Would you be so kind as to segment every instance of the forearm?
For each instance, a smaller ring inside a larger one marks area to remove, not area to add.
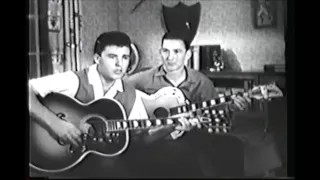
[[[29,90],[29,108],[30,116],[32,117],[31,120],[32,120],[46,128],[50,128],[52,125],[52,120],[57,118],[48,108],[41,104],[35,93],[31,87],[30,85]]]
[[[175,127],[173,126],[169,126],[171,127],[164,128],[160,130],[153,132],[148,132],[148,135],[145,136],[144,141],[145,143],[150,144],[158,140],[163,139],[172,140],[172,138],[170,134],[174,131],[175,131]]]
[[[175,130],[175,127],[173,126],[169,127],[163,128],[162,129],[156,130],[153,132],[148,131],[144,131],[140,133],[133,136],[133,139],[136,141],[134,142],[141,143],[147,145],[151,144],[157,141],[157,140],[164,139],[171,139],[173,138],[169,135]]]

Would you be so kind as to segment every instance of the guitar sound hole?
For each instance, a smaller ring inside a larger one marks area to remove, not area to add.
[[[166,117],[170,116],[169,115],[168,111],[164,108],[162,107],[158,107],[160,108],[155,109],[153,113],[154,114],[156,118]]]

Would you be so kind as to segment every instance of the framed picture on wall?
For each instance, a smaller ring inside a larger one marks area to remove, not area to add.
[[[277,1],[275,0],[252,0],[253,14],[253,23],[255,28],[271,27],[275,27],[277,22]]]

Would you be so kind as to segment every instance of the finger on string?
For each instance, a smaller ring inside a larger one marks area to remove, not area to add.
[[[73,139],[79,144],[83,143],[82,142],[81,137],[81,133],[79,133],[79,132],[77,129],[73,131],[72,134]]]
[[[75,139],[73,138],[72,134],[68,133],[67,135],[68,141],[77,147],[79,146],[79,145]]]
[[[91,124],[85,123],[84,124],[80,126],[80,129],[82,133],[89,134],[89,129],[93,126],[89,125]]]
[[[235,101],[235,105],[241,110],[243,110],[243,106],[242,105],[239,101]]]

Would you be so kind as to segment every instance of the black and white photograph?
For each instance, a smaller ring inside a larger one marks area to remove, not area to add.
[[[28,72],[29,150],[29,177],[43,177],[63,179],[70,178],[212,178],[295,178],[288,171],[287,97],[286,66],[287,0],[29,0],[28,20],[29,24]]]

